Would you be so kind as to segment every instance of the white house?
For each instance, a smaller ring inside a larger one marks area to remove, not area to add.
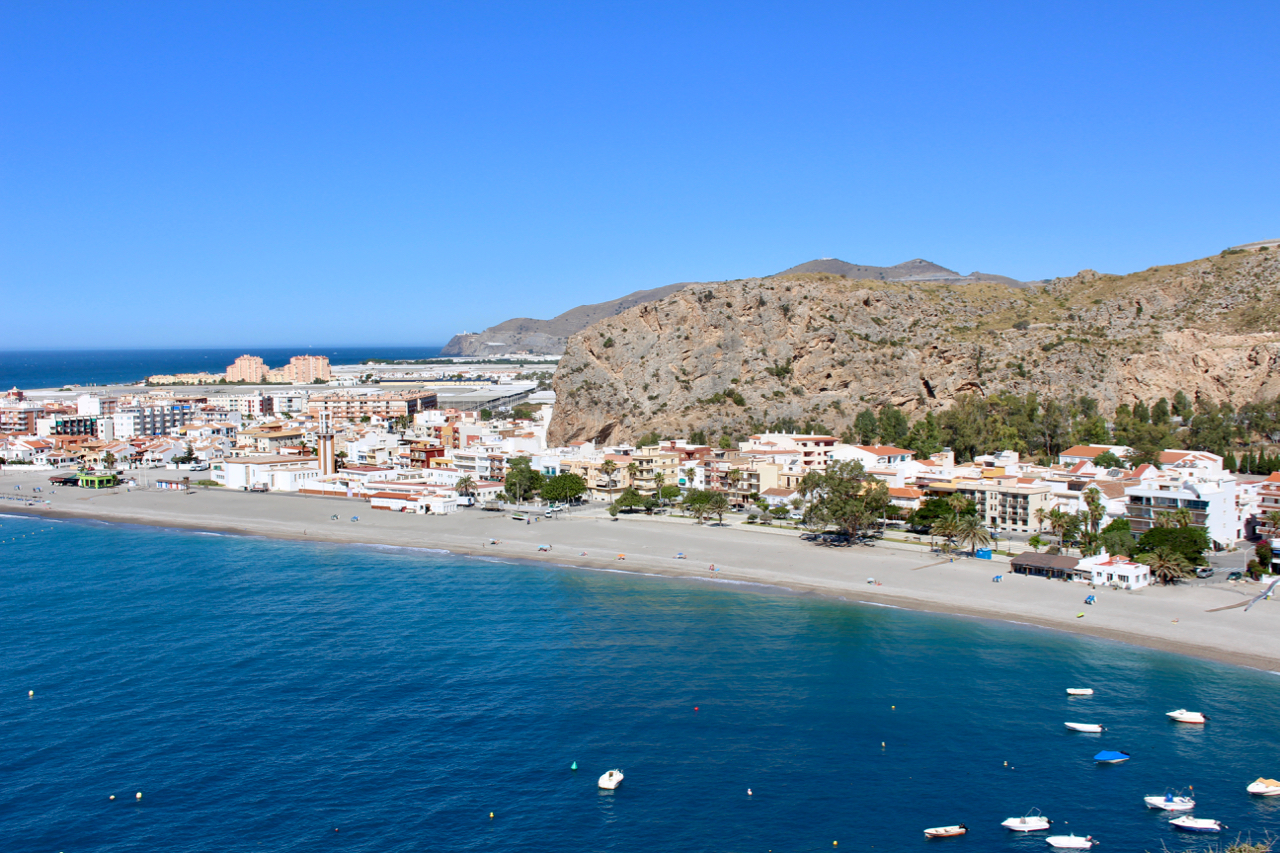
[[[910,450],[889,446],[881,446],[875,445],[869,446],[837,444],[832,451],[832,461],[858,461],[866,468],[885,466],[894,466],[909,462],[913,459],[915,452]]]
[[[211,466],[212,479],[229,488],[248,489],[262,484],[272,491],[296,491],[320,477],[320,464],[317,457],[306,457],[271,455],[260,455],[216,460]]]
[[[1147,586],[1151,583],[1151,573],[1148,566],[1131,561],[1122,556],[1111,556],[1103,549],[1099,555],[1080,559],[1074,572],[1076,580],[1098,586],[1111,586],[1123,589],[1137,589]]]

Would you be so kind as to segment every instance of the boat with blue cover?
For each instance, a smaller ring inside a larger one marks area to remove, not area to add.
[[[1094,756],[1094,760],[1099,763],[1117,764],[1128,760],[1131,758],[1130,754],[1118,751],[1104,750]]]

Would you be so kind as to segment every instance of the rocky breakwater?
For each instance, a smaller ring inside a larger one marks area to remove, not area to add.
[[[1279,393],[1280,319],[1280,251],[1225,255],[1119,277],[1087,272],[1023,290],[997,282],[965,283],[857,281],[830,274],[803,274],[696,285],[600,321],[570,338],[553,382],[558,398],[549,438],[555,444],[573,440],[626,441],[651,432],[682,438],[694,430],[731,435],[816,424],[839,434],[862,407],[894,404],[910,417],[948,408],[960,394],[1031,393],[1061,399],[1085,394],[1097,398],[1106,413],[1120,404],[1171,396],[1178,390],[1236,404]]]

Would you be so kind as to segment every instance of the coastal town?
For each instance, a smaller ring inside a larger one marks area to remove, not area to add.
[[[185,490],[196,487],[334,497],[371,510],[439,516],[472,509],[575,504],[609,512],[729,514],[741,524],[833,536],[811,513],[814,477],[851,462],[886,491],[878,525],[931,529],[923,519],[943,504],[966,509],[983,531],[969,538],[972,556],[990,557],[1002,544],[1014,571],[1136,590],[1158,579],[1150,567],[1099,546],[1109,529],[1139,539],[1154,528],[1182,526],[1203,530],[1208,552],[1252,549],[1255,541],[1270,544],[1252,573],[1280,572],[1280,475],[1242,475],[1225,470],[1223,457],[1205,451],[1165,450],[1155,463],[1125,464],[1133,448],[1097,444],[1072,446],[1049,460],[1029,461],[1010,449],[960,462],[950,449],[925,457],[901,447],[849,443],[831,435],[771,432],[711,444],[654,435],[636,443],[599,446],[587,440],[549,447],[546,433],[555,402],[544,368],[468,363],[419,369],[333,368],[324,356],[300,355],[276,370],[246,354],[218,374],[149,377],[145,384],[109,388],[13,389],[0,398],[0,457],[8,471],[48,472],[48,482],[65,487]]]

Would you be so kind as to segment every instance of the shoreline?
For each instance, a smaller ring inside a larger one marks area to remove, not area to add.
[[[52,495],[53,505],[0,504],[0,514],[86,520],[281,540],[430,549],[468,557],[497,557],[582,570],[612,570],[695,581],[732,581],[797,594],[813,594],[836,600],[1050,629],[1272,673],[1280,672],[1280,608],[1267,601],[1245,613],[1242,608],[1210,611],[1247,600],[1262,589],[1261,584],[1157,587],[1132,592],[1085,589],[1083,585],[1008,574],[999,585],[990,580],[1008,565],[964,558],[951,563],[912,546],[826,549],[774,531],[735,530],[641,517],[614,521],[587,513],[530,525],[513,524],[508,514],[469,510],[447,517],[389,513],[347,499],[220,492],[107,491],[82,495],[67,498],[60,492]],[[1082,599],[1092,591],[1101,599],[1096,607],[1083,607]],[[707,570],[713,558],[718,571]],[[676,551],[690,558],[675,560]]]

